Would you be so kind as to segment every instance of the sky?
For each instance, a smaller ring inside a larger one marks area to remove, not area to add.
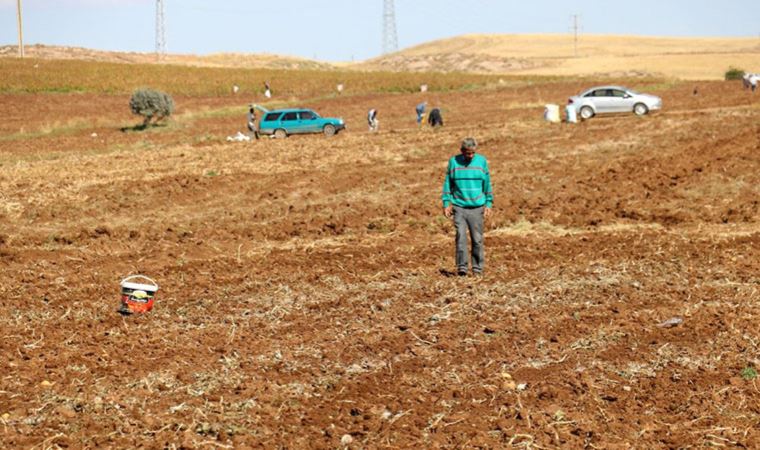
[[[395,0],[395,20],[399,49],[438,39],[473,33],[542,33],[571,34],[573,15],[577,15],[581,34],[619,34],[661,36],[704,36],[757,37],[760,43],[760,0],[518,0]],[[383,0],[290,0],[272,1],[250,0],[164,0],[167,52],[200,55],[216,53],[267,53],[296,56],[327,61],[357,61],[379,56],[383,49]],[[83,47],[99,50],[153,52],[156,47],[156,0],[22,0],[24,43]],[[17,0],[0,0],[0,45],[18,45]]]

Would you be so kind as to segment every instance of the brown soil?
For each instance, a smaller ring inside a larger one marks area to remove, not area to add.
[[[760,100],[733,82],[700,83],[659,86],[666,110],[650,116],[597,118],[579,125],[548,125],[540,120],[544,102],[560,103],[585,86],[577,83],[540,83],[481,92],[431,94],[426,99],[444,108],[444,129],[416,128],[413,109],[422,96],[394,94],[339,98],[310,103],[322,113],[346,117],[349,129],[333,138],[305,136],[230,144],[223,139],[244,127],[244,117],[193,118],[191,113],[234,100],[177,98],[177,119],[169,126],[141,132],[122,132],[118,128],[138,122],[127,113],[127,97],[87,95],[0,95],[4,118],[0,130],[0,374],[0,448],[616,448],[757,447],[760,442],[760,391],[752,372],[758,365],[759,272]],[[453,278],[453,229],[440,215],[439,195],[446,161],[464,136],[475,135],[490,163],[496,194],[495,217],[487,224],[487,274],[482,278]],[[140,316],[119,316],[119,280],[137,272],[153,277],[160,285],[154,311]],[[371,106],[380,110],[381,133],[367,133],[363,115]],[[673,328],[659,325],[675,316],[683,320]]]

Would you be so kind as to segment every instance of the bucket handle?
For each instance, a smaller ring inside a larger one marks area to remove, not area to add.
[[[158,285],[155,281],[148,277],[143,275],[132,275],[125,278],[121,281],[120,285],[122,285],[126,282],[133,279],[140,278],[147,280],[152,284],[158,289]]]

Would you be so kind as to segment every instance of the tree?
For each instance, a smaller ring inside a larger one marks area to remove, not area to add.
[[[171,115],[174,109],[174,102],[170,95],[166,93],[149,89],[140,89],[134,92],[130,100],[130,106],[132,113],[143,116],[144,120],[141,128],[147,127],[153,119],[154,124]]]
[[[731,66],[729,70],[725,72],[724,77],[725,75],[725,80],[737,80],[741,79],[745,75],[745,71],[741,69]]]

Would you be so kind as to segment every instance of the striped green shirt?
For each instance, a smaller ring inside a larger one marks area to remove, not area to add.
[[[485,206],[491,209],[493,202],[493,194],[487,160],[481,154],[475,154],[470,162],[466,163],[463,155],[454,156],[449,161],[442,194],[443,207],[447,207],[452,203],[456,206],[470,208]]]

